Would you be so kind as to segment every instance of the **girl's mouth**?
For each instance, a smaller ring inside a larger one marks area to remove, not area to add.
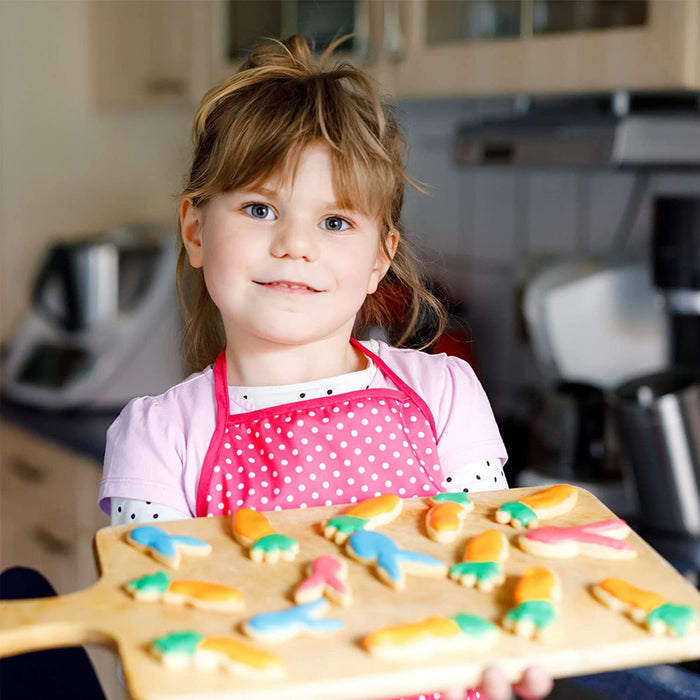
[[[302,283],[282,280],[276,280],[269,282],[257,282],[259,285],[284,291],[299,292],[317,292],[321,291]]]

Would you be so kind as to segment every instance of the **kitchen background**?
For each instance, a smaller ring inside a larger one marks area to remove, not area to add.
[[[610,94],[621,85],[638,91],[695,90],[700,86],[700,3],[690,0],[659,0],[619,2],[475,1],[468,3],[415,0],[361,0],[354,5],[362,33],[354,46],[373,58],[372,73],[396,98],[409,141],[408,172],[430,191],[427,196],[408,188],[405,215],[406,234],[419,245],[429,273],[444,285],[455,305],[455,335],[466,339],[461,351],[470,356],[491,400],[511,454],[510,479],[531,465],[532,420],[555,381],[535,358],[522,315],[523,286],[545,261],[596,259],[649,263],[654,198],[661,195],[700,196],[700,168],[675,169],[553,168],[465,165],[456,163],[457,135],[461,125],[476,118],[509,116],[517,107],[513,94],[596,92]],[[0,337],[7,346],[28,312],[35,274],[50,244],[134,222],[163,222],[175,232],[177,195],[188,163],[190,121],[197,102],[206,88],[235,69],[222,55],[223,29],[217,25],[224,2],[89,2],[81,0],[3,0],[0,7]],[[41,563],[76,538],[76,527],[88,530],[95,524],[90,518],[71,524],[61,542],[44,532],[34,547]],[[455,33],[454,11],[458,5],[476,12],[447,43],[425,41],[425,25]],[[3,517],[3,565],[19,554],[20,525],[11,525]],[[25,473],[34,433],[25,433],[18,443],[2,440],[3,463],[13,455],[23,455]],[[95,507],[74,494],[90,492],[82,474],[68,502],[81,511]],[[69,577],[64,563],[56,569],[63,589],[78,587],[74,572]],[[613,490],[610,497],[628,504],[629,489]],[[540,35],[523,50],[517,33]],[[100,459],[95,453],[84,456],[92,472]],[[532,9],[533,24],[525,28],[523,7]]]

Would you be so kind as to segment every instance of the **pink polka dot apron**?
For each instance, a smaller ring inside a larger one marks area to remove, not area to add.
[[[442,490],[442,473],[437,454],[436,431],[432,414],[423,400],[377,356],[355,340],[351,340],[395,385],[397,389],[367,389],[286,404],[241,414],[231,414],[224,351],[217,359],[214,370],[217,422],[202,469],[197,492],[197,516],[226,515],[241,507],[268,510],[352,503],[384,493],[394,493],[404,498],[431,495]]]

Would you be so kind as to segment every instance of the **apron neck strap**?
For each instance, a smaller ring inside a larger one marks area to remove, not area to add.
[[[373,361],[385,375],[389,377],[396,386],[411,397],[414,402],[420,407],[430,422],[433,432],[437,435],[432,413],[423,399],[376,354],[371,351],[356,339],[351,337],[350,343]],[[215,393],[217,408],[217,415],[222,416],[228,416],[230,412],[230,403],[227,378],[225,347],[217,358],[214,368]]]

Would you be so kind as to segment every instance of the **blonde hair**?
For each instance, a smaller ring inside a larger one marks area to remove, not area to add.
[[[256,48],[234,77],[207,92],[193,120],[194,155],[182,196],[190,198],[194,206],[204,206],[212,196],[243,187],[257,187],[276,174],[293,177],[301,152],[312,143],[322,142],[329,146],[334,175],[334,188],[341,207],[353,208],[378,218],[385,253],[392,228],[402,233],[400,218],[405,183],[415,184],[405,174],[403,159],[404,139],[392,107],[382,102],[367,75],[345,62],[326,68],[332,52],[346,37],[333,42],[316,63],[305,39],[297,34],[284,42],[275,40]],[[391,320],[389,297],[398,290],[409,299],[405,324],[395,344],[402,345],[428,317],[433,319],[434,336],[422,346],[427,347],[444,328],[447,313],[421,280],[416,259],[402,235],[388,272],[373,295],[367,297],[358,315],[358,326],[387,325]],[[211,364],[226,344],[221,317],[206,289],[201,269],[191,268],[181,242],[177,271],[178,288],[184,313],[183,354],[187,371],[198,371]]]

